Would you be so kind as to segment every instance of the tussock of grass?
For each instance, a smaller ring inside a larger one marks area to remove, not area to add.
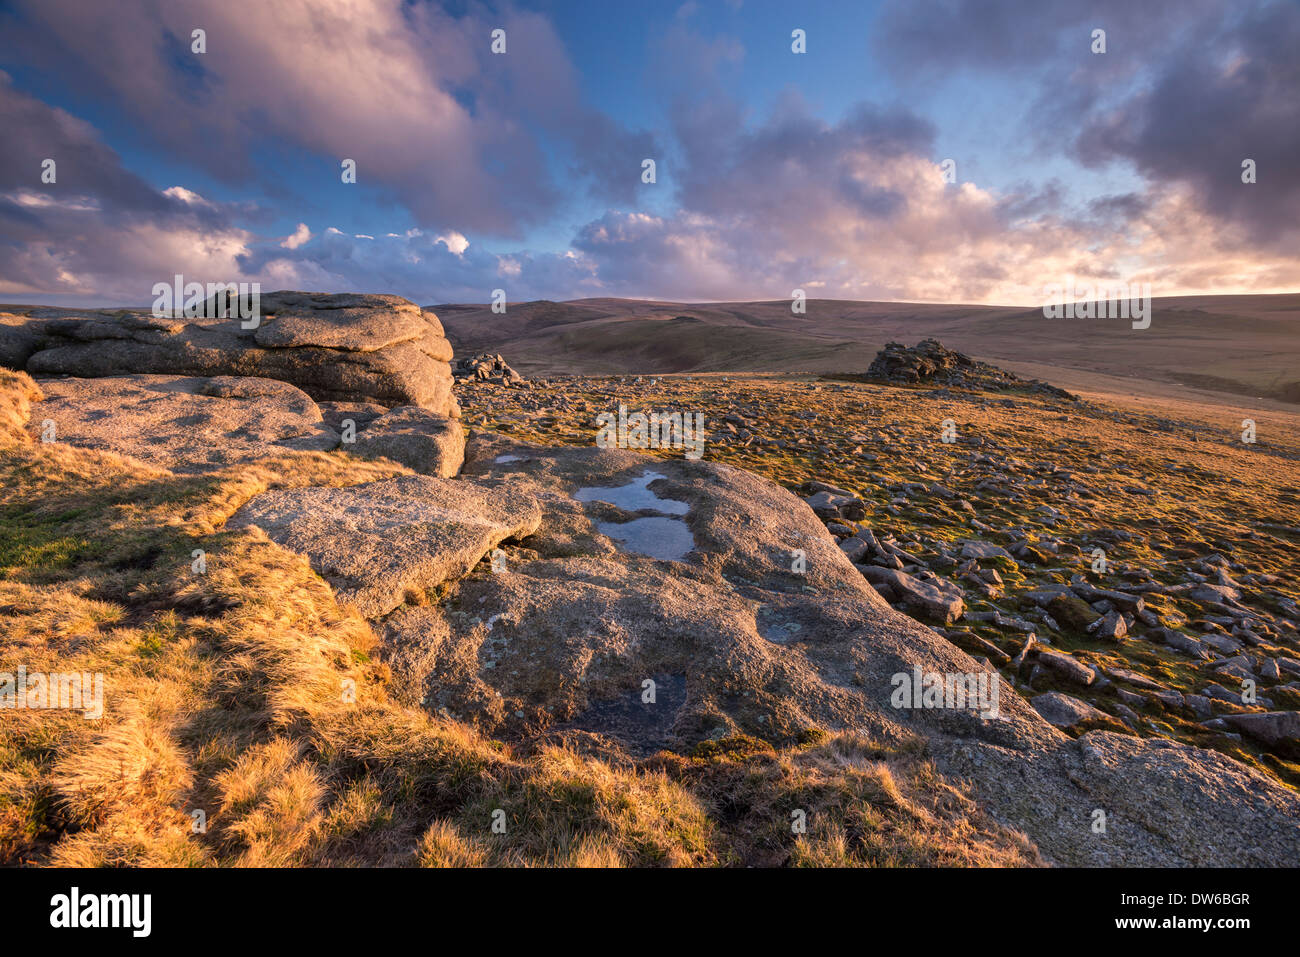
[[[925,756],[922,740],[915,738],[899,746],[887,746],[859,733],[823,734],[805,746],[779,752],[753,748],[738,759],[723,757],[728,751],[699,751],[692,758],[660,757],[667,772],[700,796],[712,811],[731,862],[767,866],[1026,866],[1040,863],[1037,852],[1023,835],[1006,830],[984,815],[962,791],[941,779]]]
[[[43,393],[27,373],[0,367],[0,444],[17,444],[31,442],[26,430],[31,404],[44,398]]]
[[[205,476],[176,476],[119,456],[27,441],[21,426],[34,389],[27,377],[0,373],[0,611],[4,624],[0,671],[86,672],[104,675],[104,717],[94,722],[68,710],[8,711],[0,723],[0,863],[93,866],[298,866],[325,865],[484,866],[661,866],[761,864],[1034,863],[1021,839],[993,827],[910,752],[884,752],[854,737],[817,737],[786,753],[732,742],[697,757],[662,756],[647,763],[609,761],[553,744],[522,754],[463,725],[397,704],[387,693],[387,669],[374,662],[375,637],[365,619],[336,604],[332,592],[301,557],[281,549],[255,530],[225,531],[225,520],[255,493],[279,485],[356,483],[392,476],[399,468],[333,454],[303,453]],[[789,833],[789,811],[807,809],[808,834]],[[206,554],[206,572],[192,569],[196,549]]]

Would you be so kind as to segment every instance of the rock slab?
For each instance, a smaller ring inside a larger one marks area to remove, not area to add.
[[[339,445],[339,435],[327,426],[316,403],[302,390],[279,380],[249,377],[182,377],[151,374],[87,379],[60,378],[40,380],[45,399],[35,407],[27,429],[37,439],[46,423],[52,423],[55,440],[80,447],[110,451],[179,473],[199,473],[256,461],[287,451],[328,451]]]
[[[228,528],[259,526],[273,541],[308,557],[314,569],[332,585],[341,602],[355,605],[366,617],[380,617],[398,607],[409,595],[464,576],[483,556],[505,539],[526,537],[536,531],[542,517],[536,501],[526,495],[496,484],[418,476],[405,477],[341,488],[314,488],[275,490],[257,496],[231,517]]]
[[[445,477],[453,476],[459,471],[464,459],[464,434],[459,420],[439,415],[414,406],[399,406],[371,421],[357,437],[351,451],[364,456],[388,458],[423,474]]]

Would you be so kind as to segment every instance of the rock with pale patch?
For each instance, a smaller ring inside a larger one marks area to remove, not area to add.
[[[522,492],[496,483],[404,476],[394,479],[340,488],[277,489],[256,497],[237,512],[227,524],[232,528],[256,526],[280,545],[308,556],[314,569],[332,585],[342,602],[353,604],[369,618],[389,613],[411,595],[465,575],[484,555],[507,538],[524,538],[537,530],[541,517],[536,501]]]
[[[315,402],[298,388],[278,380],[244,377],[188,377],[136,375],[88,379],[65,378],[40,380],[46,398],[36,409],[30,426],[34,431],[47,420],[54,424],[56,440],[80,447],[110,451],[180,473],[197,473],[260,460],[287,451],[326,451],[339,445],[339,435],[326,425]]]

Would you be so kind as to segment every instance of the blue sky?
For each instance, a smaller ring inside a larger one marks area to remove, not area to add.
[[[1300,82],[1300,5],[1284,2],[965,0],[789,3],[725,0],[664,4],[553,2],[435,4],[417,0],[270,0],[266,2],[15,0],[0,13],[0,119],[13,134],[0,150],[0,300],[88,304],[145,302],[151,284],[179,272],[196,281],[254,280],[271,287],[395,292],[425,303],[486,300],[501,287],[511,300],[614,295],[688,300],[786,298],[795,287],[825,298],[1033,303],[1052,282],[1152,282],[1154,294],[1292,291],[1300,285]],[[357,159],[358,183],[340,182],[341,158]],[[507,54],[490,52],[490,31],[507,30]],[[657,183],[640,183],[642,158],[657,161]],[[1259,164],[1256,183],[1241,182],[1243,159]],[[193,53],[189,32],[206,30],[207,51]],[[793,29],[806,31],[807,53],[791,52]],[[58,160],[56,183],[41,180],[42,161]],[[956,183],[943,182],[942,160],[955,160]],[[1105,53],[1093,50],[1097,28],[1106,30]]]

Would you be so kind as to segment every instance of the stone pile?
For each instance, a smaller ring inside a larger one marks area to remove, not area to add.
[[[867,372],[868,377],[893,384],[918,385],[929,384],[980,391],[1030,391],[1066,399],[1076,399],[1072,394],[1037,380],[1023,380],[1011,373],[947,348],[936,339],[925,339],[912,348],[891,341],[876,356]]]
[[[522,385],[525,381],[522,376],[509,365],[500,354],[483,354],[475,357],[458,360],[453,373],[456,379],[482,380],[507,385]]]

